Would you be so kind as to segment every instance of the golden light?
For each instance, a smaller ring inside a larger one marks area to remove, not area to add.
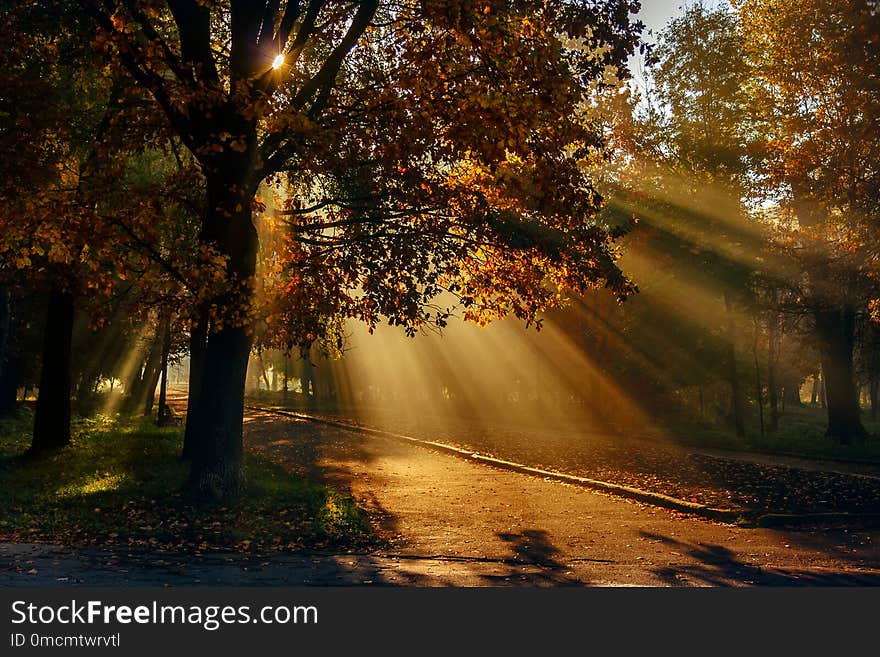
[[[272,63],[272,69],[279,69],[284,63],[285,58],[283,54],[278,54],[274,59]]]

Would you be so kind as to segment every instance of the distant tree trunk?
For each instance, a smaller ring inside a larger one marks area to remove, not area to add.
[[[758,321],[756,318],[755,325],[753,348],[753,352],[755,371],[756,395],[759,417],[760,436],[763,438],[765,434],[764,409],[764,400],[762,383],[760,373],[759,361],[758,352],[759,354],[758,346],[759,332]]]
[[[289,387],[289,372],[290,356],[288,353],[284,353],[283,356],[284,360],[283,383],[283,401],[286,405],[288,401]]]
[[[192,324],[190,331],[189,351],[190,357],[190,366],[188,386],[187,407],[182,458],[191,459],[198,449],[197,440],[202,431],[199,424],[200,420],[198,404],[203,380],[208,328],[204,313],[200,313],[200,319]]]
[[[880,327],[874,322],[869,322],[866,331],[865,345],[862,351],[867,353],[864,359],[867,371],[868,387],[868,398],[870,406],[870,417],[872,421],[876,421],[878,412],[878,387],[880,387]]]
[[[783,384],[783,411],[796,407],[800,407],[803,405],[800,396],[800,382],[794,373],[785,373]]]
[[[50,289],[43,344],[39,391],[35,412],[32,442],[29,452],[35,454],[65,446],[70,443],[71,397],[71,371],[72,339],[74,320],[74,300],[71,294],[54,286]]]
[[[143,415],[147,416],[151,415],[153,407],[155,401],[156,389],[158,385],[161,372],[161,364],[164,338],[162,320],[160,319],[154,339],[153,339],[143,377],[143,387],[141,391],[141,396],[138,402],[143,406]]]
[[[317,387],[315,381],[314,367],[311,361],[309,352],[305,352],[302,357],[301,380],[302,391],[307,404],[310,408],[315,406],[317,401]]]
[[[125,410],[131,413],[142,411],[146,403],[148,393],[147,391],[158,369],[161,354],[158,339],[155,335],[150,341],[145,354],[142,350],[138,356],[138,362],[127,387]],[[155,391],[155,383],[151,390]]]
[[[21,379],[21,369],[22,365],[20,355],[16,354],[9,354],[0,366],[0,416],[8,414],[14,410],[17,400],[17,393]]]
[[[263,356],[262,351],[258,349],[258,359],[260,367],[260,378],[263,381],[267,391],[271,391],[271,385],[268,377],[267,370]]]
[[[89,353],[83,360],[75,395],[75,407],[78,414],[85,417],[94,411],[95,399],[103,368],[106,364],[104,360],[107,353],[116,353],[126,342],[126,337],[121,328],[121,322],[117,321],[121,316],[121,312],[117,311],[108,326],[101,328]],[[113,376],[110,380],[111,393],[114,387]]]
[[[870,406],[871,420],[876,422],[878,415],[878,392],[880,392],[880,381],[876,376],[871,379],[869,386]]]
[[[775,432],[778,427],[779,410],[777,372],[777,357],[779,345],[779,314],[775,307],[778,303],[778,295],[774,289],[773,297],[774,308],[771,309],[768,321],[768,361],[767,380],[769,411],[769,419],[768,428],[770,432]]]
[[[136,351],[133,357],[133,362],[127,376],[123,382],[123,387],[126,400],[126,407],[129,411],[133,407],[132,400],[136,398],[138,390],[141,384],[144,361],[144,355],[139,344],[134,347]],[[125,371],[122,376],[125,376]]]
[[[336,384],[336,379],[329,360],[325,360],[324,365],[324,375],[322,378],[324,385],[324,400],[337,400],[338,397]]]
[[[810,406],[816,406],[818,402],[819,393],[820,375],[820,371],[816,370],[818,371],[813,375],[813,380],[811,389]]]
[[[162,353],[160,369],[160,388],[158,405],[157,426],[161,427],[166,425],[168,420],[167,395],[168,362],[171,345],[171,331],[170,314],[165,317],[164,324]]]
[[[741,437],[745,435],[744,411],[744,402],[738,372],[735,339],[736,335],[733,305],[729,293],[725,291],[724,300],[727,318],[727,357],[728,375],[731,392],[731,406],[732,416],[736,433]]]
[[[100,381],[98,372],[90,368],[82,373],[78,385],[76,386],[75,403],[75,409],[77,414],[81,417],[85,417],[91,414],[94,410],[96,398],[96,388]]]
[[[816,330],[820,338],[820,350],[828,413],[827,435],[843,444],[849,444],[867,434],[862,424],[853,363],[853,352],[855,341],[855,311],[853,307],[834,308],[822,307],[814,311]]]
[[[14,345],[16,341],[13,334],[17,332],[16,327],[17,323],[14,319],[13,302],[11,293],[6,286],[0,286],[0,416],[8,414],[15,409],[17,398],[17,392],[21,378],[22,363],[20,354]]]

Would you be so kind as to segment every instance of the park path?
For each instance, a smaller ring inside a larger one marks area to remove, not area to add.
[[[272,458],[289,469],[348,490],[367,511],[385,546],[367,554],[193,554],[121,548],[78,548],[33,544],[0,544],[0,586],[117,585],[217,585],[620,586],[880,585],[880,531],[840,530],[786,531],[725,525],[561,483],[483,465],[379,436],[370,436],[251,409],[246,413],[245,438],[247,448]]]
[[[251,409],[246,414],[246,445],[293,470],[350,491],[354,498],[370,512],[374,525],[389,545],[378,557],[397,559],[399,576],[424,584],[624,585],[880,584],[880,532],[835,530],[787,531],[739,527],[712,522],[561,483],[474,463],[380,436],[369,436]],[[415,566],[425,559],[435,560],[428,569]]]

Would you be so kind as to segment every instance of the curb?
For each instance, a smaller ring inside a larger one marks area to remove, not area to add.
[[[247,405],[248,409],[291,417],[309,422],[331,426],[362,434],[390,438],[489,466],[600,491],[652,505],[699,516],[711,520],[732,524],[742,521],[747,512],[743,510],[718,508],[636,488],[529,466],[488,456],[442,443],[360,426],[345,422],[316,417],[293,411]]]

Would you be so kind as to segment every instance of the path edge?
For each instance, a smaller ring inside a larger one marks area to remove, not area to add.
[[[246,409],[271,413],[367,435],[389,438],[492,467],[608,493],[624,498],[729,524],[743,523],[747,520],[745,511],[715,507],[637,488],[530,466],[489,456],[440,442],[421,439],[406,435],[315,416],[295,411],[247,404]]]

